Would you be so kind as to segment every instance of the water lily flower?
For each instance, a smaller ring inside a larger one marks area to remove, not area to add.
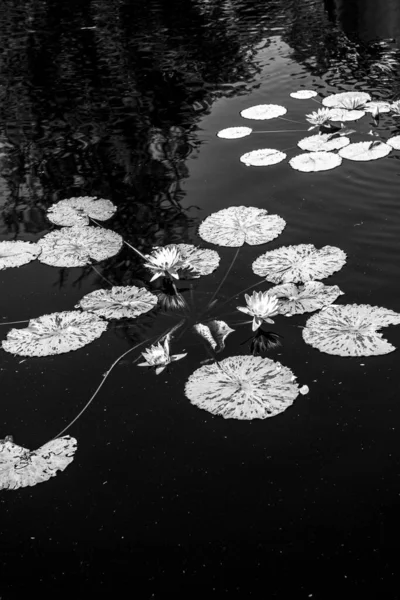
[[[158,248],[150,255],[146,256],[147,261],[144,266],[153,272],[153,276],[150,281],[152,281],[160,277],[170,276],[172,278],[179,279],[178,270],[182,265],[182,258],[180,252],[176,247],[168,247],[164,248]]]
[[[142,354],[146,362],[140,363],[137,366],[155,367],[155,371],[158,376],[171,362],[179,360],[185,357],[187,353],[174,355],[170,356],[169,336],[167,336],[162,345],[160,342],[147,348]]]
[[[306,120],[310,123],[316,127],[317,126],[322,125],[328,121],[329,121],[331,117],[331,113],[330,109],[326,108],[318,109],[318,111],[315,111],[310,114],[306,115]]]
[[[247,303],[247,307],[237,307],[237,310],[253,316],[252,330],[255,331],[261,326],[263,322],[274,323],[274,321],[269,318],[278,314],[279,302],[277,297],[268,294],[268,292],[253,292],[252,297],[245,293],[245,298]]]

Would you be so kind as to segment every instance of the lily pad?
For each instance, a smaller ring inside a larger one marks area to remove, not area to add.
[[[168,244],[163,248],[170,249],[175,249],[179,255],[179,261],[176,267],[182,278],[189,279],[199,278],[201,276],[211,274],[219,266],[220,260],[220,256],[215,250],[200,248],[191,244]],[[157,251],[159,247],[155,247],[155,251]]]
[[[393,136],[393,137],[388,139],[386,143],[394,149],[396,150],[400,150],[400,135],[396,135],[398,136]]]
[[[268,148],[262,148],[264,149],[254,150],[246,153],[240,157],[240,161],[244,163],[247,166],[266,166],[273,165],[277,164],[281,162],[285,159],[287,155],[279,150]]]
[[[299,394],[299,389],[292,371],[278,362],[256,356],[234,356],[212,364],[203,366],[198,369],[190,376],[185,388],[185,393],[192,404],[215,415],[242,420],[263,419],[275,416],[288,408]]]
[[[326,151],[330,151],[337,150],[350,144],[350,140],[347,136],[342,136],[332,137],[332,134],[320,134],[318,135],[310,136],[302,139],[297,144],[302,150],[314,152]]]
[[[277,215],[270,215],[267,210],[254,207],[237,206],[221,210],[212,214],[203,221],[199,228],[199,235],[203,240],[217,245],[229,247],[238,247],[246,243],[250,245],[257,245],[266,243],[276,238],[283,230],[286,224],[284,220]]]
[[[309,99],[314,97],[317,96],[317,92],[316,92],[312,90],[301,90],[294,92],[290,93],[290,97],[297,99]]]
[[[358,107],[363,107],[366,103],[371,101],[371,97],[368,93],[362,92],[343,92],[341,93],[333,94],[328,96],[322,100],[322,104],[327,107],[332,108],[340,108],[350,110],[357,110]]]
[[[313,172],[330,170],[341,165],[342,161],[340,156],[331,152],[310,152],[295,156],[288,162],[293,169],[303,172]]]
[[[42,250],[38,244],[24,241],[2,241],[0,244],[0,270],[7,269],[5,268],[19,267],[28,263],[34,260],[38,257]]]
[[[107,328],[107,322],[92,313],[76,311],[65,311],[52,313],[30,320],[28,327],[21,329],[12,328],[7,335],[7,339],[1,343],[4,350],[15,355],[28,356],[45,356],[61,354],[81,348],[98,338]]]
[[[330,120],[333,121],[347,122],[348,121],[355,121],[365,116],[365,110],[347,110],[339,108],[331,108],[330,111]]]
[[[244,110],[240,113],[243,118],[255,120],[267,120],[281,116],[287,113],[287,109],[281,105],[269,104],[263,104],[259,105],[256,105]]]
[[[75,307],[108,319],[135,318],[153,309],[157,303],[157,296],[151,293],[144,288],[140,288],[135,286],[115,286],[108,290],[100,289],[85,295]]]
[[[248,127],[231,127],[219,131],[216,135],[220,138],[227,139],[236,139],[248,136],[252,133],[252,129]]]
[[[268,290],[268,294],[277,297],[279,302],[279,313],[289,317],[296,314],[301,314],[315,311],[323,308],[333,303],[343,293],[338,286],[327,286],[318,281],[306,281],[303,285],[297,286],[292,283],[278,285]]]
[[[304,283],[308,281],[323,279],[331,275],[335,272],[341,269],[346,262],[346,254],[341,249],[331,246],[325,246],[318,250],[313,244],[301,244],[292,246],[284,247],[269,251],[257,258],[252,265],[253,272],[261,277],[265,277],[267,281],[274,283]]]
[[[46,234],[38,243],[42,250],[39,258],[40,262],[51,266],[62,267],[78,267],[101,261],[116,255],[121,249],[123,242],[122,236],[110,230],[88,226],[72,226]]]
[[[303,330],[303,338],[305,342],[325,353],[342,356],[370,356],[387,354],[395,350],[395,347],[384,339],[378,330],[389,325],[400,324],[400,314],[388,309],[364,304],[332,305],[313,316],[307,321],[306,326]]]
[[[371,142],[364,142],[352,143],[339,151],[339,155],[343,158],[354,161],[370,161],[385,157],[392,151],[392,147],[389,145],[379,141],[373,141]]]
[[[112,217],[117,208],[110,200],[94,197],[86,196],[84,197],[75,197],[67,199],[63,199],[50,207],[47,212],[47,216],[49,220],[57,225],[64,226],[72,226],[76,225],[80,226],[88,225],[90,218],[100,221],[104,221]]]
[[[389,113],[391,110],[391,106],[389,102],[381,101],[372,101],[367,103],[366,103],[363,108],[364,111],[371,113],[373,113],[377,111],[379,113]]]
[[[0,489],[16,489],[34,485],[44,482],[57,475],[58,471],[64,471],[67,466],[73,461],[75,452],[77,447],[77,440],[69,436],[54,439],[36,450],[31,451],[12,442],[9,435],[5,440],[0,441]]]

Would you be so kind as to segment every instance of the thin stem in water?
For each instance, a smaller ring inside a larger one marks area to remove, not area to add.
[[[304,129],[300,130],[271,130],[253,131],[252,134],[270,133],[274,133],[293,132],[300,132],[307,131],[307,129]]]
[[[143,254],[136,248],[127,242],[128,241],[123,240],[123,243],[131,249],[140,256],[143,260],[147,261],[147,259],[145,255]],[[98,226],[104,229],[105,229],[103,226],[94,219],[91,217],[90,216],[91,221],[92,221]]]
[[[212,297],[207,306],[206,310],[208,310],[214,299],[222,287],[224,283],[229,275],[233,267],[239,253],[241,246],[239,246],[236,251],[234,256],[228,269],[216,290],[214,292]]]
[[[113,287],[113,284],[104,276],[102,274],[94,265],[91,265],[92,268],[100,278],[102,278],[106,283],[112,287]]]

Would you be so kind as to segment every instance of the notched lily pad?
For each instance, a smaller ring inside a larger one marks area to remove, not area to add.
[[[34,260],[38,257],[42,250],[38,244],[24,241],[2,241],[0,244],[0,270],[15,267],[19,267],[28,263]]]
[[[346,254],[341,249],[331,246],[325,246],[318,250],[313,244],[300,244],[292,246],[283,247],[267,252],[256,259],[252,265],[253,272],[258,275],[273,283],[304,283],[308,281],[323,279],[331,275],[335,272],[341,269],[346,262]]]
[[[328,96],[322,100],[322,104],[327,107],[332,108],[337,108],[349,110],[356,110],[359,108],[363,108],[365,104],[371,101],[371,96],[367,93],[354,91],[356,92],[345,92],[334,94]]]
[[[288,162],[293,169],[304,172],[313,172],[330,170],[341,165],[342,161],[340,156],[331,152],[310,152],[295,156]]]
[[[297,145],[303,150],[313,152],[327,152],[340,149],[350,144],[350,140],[347,136],[342,136],[332,137],[332,134],[318,134],[320,135],[309,136],[299,141]]]
[[[64,199],[49,207],[47,214],[49,220],[59,226],[84,226],[89,224],[89,219],[92,218],[99,221],[104,221],[112,217],[117,208],[110,200],[94,197],[87,196],[83,197],[73,197],[68,199]]]
[[[316,92],[312,90],[301,90],[294,92],[290,93],[290,97],[297,99],[309,99],[314,97],[317,96],[317,92]]]
[[[379,141],[373,141],[371,142],[364,142],[352,143],[339,151],[340,156],[346,159],[354,161],[370,161],[385,157],[391,152],[392,148],[390,145]]]
[[[38,243],[42,251],[39,258],[40,262],[51,266],[62,267],[77,267],[89,265],[93,262],[98,262],[116,255],[121,249],[123,242],[122,236],[110,230],[88,226],[72,226],[46,234]]]
[[[269,104],[262,104],[250,107],[244,110],[240,113],[243,118],[255,120],[267,120],[281,116],[287,113],[287,109],[281,105]]]
[[[289,317],[296,314],[301,314],[315,311],[323,308],[333,303],[343,293],[338,286],[327,286],[318,281],[308,281],[302,285],[297,285],[290,283],[278,285],[268,290],[268,294],[277,297],[279,302],[279,313]]]
[[[254,207],[237,206],[224,209],[212,214],[203,221],[199,228],[199,235],[203,240],[218,245],[228,247],[237,247],[241,246],[245,243],[252,245],[264,244],[276,238],[283,230],[286,224],[284,220],[277,215],[270,215],[267,210]]]
[[[299,389],[292,371],[278,362],[256,356],[234,356],[212,364],[203,366],[198,369],[190,376],[185,388],[185,393],[192,404],[215,415],[242,420],[263,419],[275,416],[288,408],[299,394]]]
[[[385,308],[363,304],[361,305],[353,304],[351,305],[332,305],[313,316],[307,321],[306,326],[303,330],[303,338],[305,342],[325,353],[342,356],[370,356],[388,354],[396,349],[393,345],[386,341],[378,331],[381,328],[393,324],[400,324],[400,314]]]
[[[240,157],[240,161],[244,163],[247,166],[268,166],[277,164],[281,162],[286,158],[286,154],[278,150],[269,148],[262,148],[264,149],[254,150],[246,153]]]
[[[114,286],[110,290],[100,289],[85,295],[75,307],[108,319],[135,318],[153,309],[157,303],[157,296],[145,289],[134,286]]]
[[[45,356],[61,354],[81,348],[98,338],[107,329],[107,323],[94,314],[80,311],[67,311],[48,314],[29,321],[28,327],[21,329],[12,328],[7,335],[7,339],[1,343],[4,350],[15,355],[28,356]]]
[[[73,461],[75,452],[77,448],[77,440],[69,436],[54,439],[33,452],[13,442],[11,436],[7,436],[5,439],[0,441],[0,489],[16,489],[34,485],[44,482],[57,475],[58,471],[64,471],[67,466]]]
[[[252,133],[252,129],[248,127],[231,127],[219,131],[217,134],[218,137],[224,139],[237,139],[248,136]]]

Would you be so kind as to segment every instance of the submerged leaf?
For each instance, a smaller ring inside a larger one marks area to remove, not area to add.
[[[262,419],[274,416],[282,412],[292,405],[299,392],[298,386],[295,382],[295,377],[290,369],[269,359],[256,356],[233,356],[213,364],[203,366],[198,369],[190,376],[185,388],[185,393],[192,404],[215,415],[243,420]]]
[[[263,149],[255,150],[248,152],[244,154],[240,157],[240,161],[244,163],[247,166],[267,166],[277,164],[282,161],[286,158],[286,154],[278,150],[269,148],[265,148]]]
[[[114,286],[110,290],[100,289],[85,295],[75,307],[108,319],[134,318],[153,309],[157,303],[157,296],[151,293],[144,288],[140,288],[135,286]]]
[[[10,441],[9,437],[0,442],[0,489],[16,489],[29,486],[33,486],[48,480],[56,475],[58,471],[63,471],[73,461],[75,452],[77,447],[77,440],[69,436],[66,436],[52,440],[35,451],[31,451]]]
[[[371,101],[371,97],[368,93],[362,92],[344,92],[330,95],[323,99],[322,102],[323,105],[330,108],[338,108],[350,110],[355,110],[360,107],[361,109],[366,103]]]
[[[303,331],[303,338],[305,342],[325,353],[343,356],[367,356],[387,354],[395,350],[395,347],[385,340],[378,330],[391,324],[400,324],[400,314],[388,309],[374,306],[352,304],[354,305],[332,305],[313,316],[308,320]]]
[[[311,152],[294,156],[289,162],[290,166],[294,169],[299,171],[306,172],[326,171],[334,168],[340,166],[342,160],[340,156],[331,152]]]
[[[26,264],[34,260],[38,257],[42,250],[38,244],[24,241],[2,241],[0,244],[0,270],[13,267],[18,267]]]
[[[332,134],[321,134],[317,135],[311,136],[302,139],[297,144],[302,150],[315,152],[324,151],[330,151],[339,149],[346,146],[346,145],[350,144],[350,139],[344,136],[332,137]]]
[[[308,281],[302,285],[298,286],[293,283],[282,284],[274,287],[268,290],[268,294],[277,297],[279,301],[279,313],[288,316],[316,311],[335,302],[338,297],[344,293],[336,286],[327,286],[318,281]]]
[[[219,131],[216,135],[220,138],[227,139],[236,139],[248,136],[252,133],[252,129],[248,127],[231,127]]]
[[[47,216],[49,220],[57,225],[64,226],[72,226],[76,225],[80,226],[88,225],[90,217],[100,221],[104,221],[112,217],[117,208],[111,201],[94,197],[84,196],[86,197],[75,197],[67,199],[63,199],[50,207],[47,212]]]
[[[21,329],[12,328],[7,335],[7,339],[1,343],[4,350],[13,354],[24,356],[46,356],[64,353],[81,348],[98,338],[107,329],[107,323],[94,314],[77,311],[67,311],[48,314],[29,321],[28,327]]]
[[[237,247],[242,246],[245,242],[250,245],[254,245],[263,244],[276,238],[283,230],[286,224],[284,220],[277,215],[270,215],[267,210],[254,207],[237,206],[221,210],[210,215],[200,224],[199,231],[199,235],[203,240],[217,245],[229,247]]]
[[[378,159],[386,156],[391,152],[392,148],[391,146],[379,141],[375,141],[371,142],[364,142],[352,143],[339,151],[340,156],[346,159],[356,161],[369,161]]]
[[[252,265],[253,272],[258,275],[273,283],[304,283],[309,281],[322,279],[331,275],[342,268],[346,261],[346,254],[341,249],[331,246],[325,246],[318,250],[313,244],[300,244],[292,246],[283,247],[267,252],[256,259]]]
[[[221,352],[225,347],[225,340],[228,335],[234,331],[234,329],[230,328],[227,323],[221,320],[213,320],[204,324],[202,323],[196,323],[193,327],[196,333],[197,333],[207,341],[215,352]]]
[[[312,90],[301,90],[294,92],[290,93],[290,97],[297,99],[309,99],[313,97],[317,96],[317,92],[316,92]]]
[[[73,226],[48,233],[38,243],[42,250],[39,261],[50,266],[63,267],[78,267],[91,264],[93,261],[98,262],[116,255],[120,250],[124,241],[121,236],[113,231],[95,227],[87,226]]]
[[[287,109],[281,105],[269,104],[262,104],[260,105],[256,105],[244,110],[240,113],[243,118],[255,120],[267,120],[281,116],[287,113]]]

